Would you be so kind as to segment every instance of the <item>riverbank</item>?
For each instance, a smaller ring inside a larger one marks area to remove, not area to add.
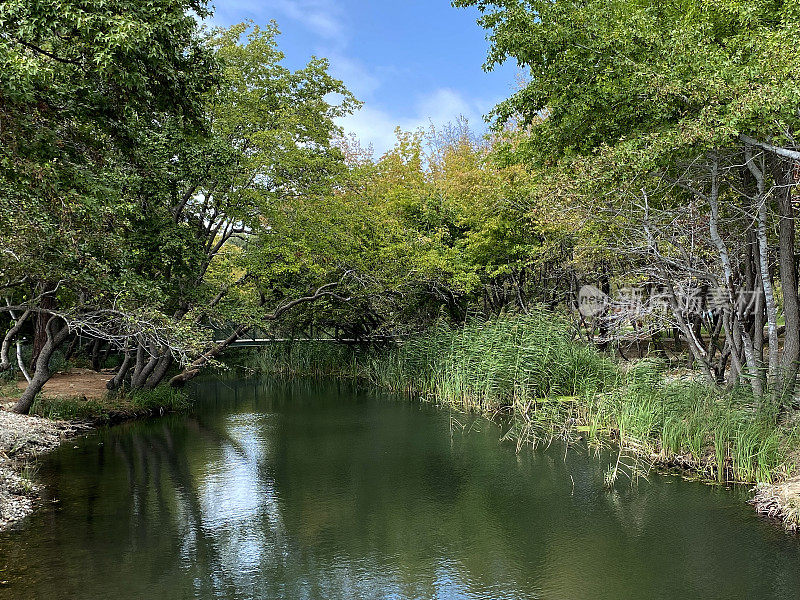
[[[35,402],[28,417],[11,412],[15,399],[25,388],[25,381],[6,382],[0,389],[0,531],[10,527],[33,512],[40,497],[41,485],[36,479],[36,463],[41,456],[53,450],[66,440],[88,432],[99,426],[116,424],[187,409],[189,402],[183,392],[164,387],[127,394],[110,394],[104,385],[113,376],[106,372],[96,372],[89,369],[72,369],[54,375]]]
[[[505,439],[518,447],[545,445],[556,437],[568,443],[581,439],[596,447],[613,446],[620,450],[620,462],[609,467],[608,484],[620,476],[636,477],[652,468],[679,469],[689,476],[715,483],[758,485],[760,492],[754,504],[760,513],[780,517],[791,530],[800,523],[800,485],[787,485],[800,475],[800,426],[794,415],[755,397],[744,387],[730,392],[705,385],[692,371],[671,369],[669,362],[654,357],[624,364],[572,339],[568,323],[545,311],[525,317],[510,317],[488,322],[472,322],[461,328],[442,326],[407,340],[397,348],[356,356],[342,356],[343,349],[295,345],[283,353],[269,347],[255,363],[256,368],[281,373],[336,374],[358,377],[376,386],[491,417],[500,417],[510,424]]]

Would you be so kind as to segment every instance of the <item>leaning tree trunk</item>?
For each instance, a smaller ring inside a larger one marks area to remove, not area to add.
[[[182,387],[189,381],[195,378],[207,364],[217,357],[228,347],[235,342],[245,333],[250,329],[250,326],[242,325],[235,329],[233,333],[227,338],[218,344],[216,344],[209,350],[203,354],[170,380],[170,386],[175,387]]]
[[[108,390],[116,390],[121,387],[130,368],[133,364],[133,352],[129,350],[126,343],[123,361],[120,366],[114,377],[108,382],[106,386]]]
[[[23,376],[29,384],[32,378],[28,371],[23,359],[22,343],[19,337],[16,341],[16,354],[18,367]]]
[[[169,349],[165,349],[156,366],[143,385],[144,389],[148,389],[151,390],[158,386],[164,379],[172,364],[172,358]]]
[[[45,332],[45,342],[38,355],[36,363],[36,369],[32,379],[20,398],[13,407],[13,411],[20,414],[28,414],[36,397],[44,385],[50,378],[50,361],[54,352],[70,335],[70,328],[65,324],[55,332],[59,319],[54,317],[49,320]]]
[[[33,371],[37,368],[39,354],[46,345],[48,336],[48,325],[51,319],[51,313],[46,311],[53,310],[56,306],[56,300],[53,294],[48,292],[42,295],[39,305],[43,310],[37,313],[35,321],[32,348],[32,353],[30,365]],[[44,282],[41,287],[46,290],[52,287],[50,283]]]

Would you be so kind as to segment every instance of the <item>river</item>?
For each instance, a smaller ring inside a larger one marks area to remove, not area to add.
[[[759,517],[745,504],[746,490],[715,487],[654,474],[634,485],[622,477],[611,492],[602,485],[612,456],[558,446],[516,454],[514,446],[499,443],[501,427],[484,420],[337,383],[232,378],[200,382],[193,390],[197,403],[192,415],[173,415],[102,430],[66,444],[42,461],[38,476],[48,485],[46,506],[16,529],[0,535],[0,598],[25,599],[391,599],[675,599],[748,598],[762,600],[800,598],[800,540]]]

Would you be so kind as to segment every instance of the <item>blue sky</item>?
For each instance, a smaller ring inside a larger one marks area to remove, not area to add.
[[[365,105],[363,109],[340,123],[346,131],[356,133],[364,144],[372,143],[377,155],[392,147],[396,125],[408,129],[444,124],[461,116],[467,117],[474,128],[481,130],[485,127],[481,118],[498,102],[513,93],[516,67],[508,64],[487,74],[482,69],[488,47],[484,30],[476,24],[477,10],[452,8],[448,0],[215,0],[214,24],[230,25],[250,18],[260,25],[274,19],[283,33],[278,43],[287,56],[286,66],[298,69],[313,55],[329,58],[333,75],[343,80]]]

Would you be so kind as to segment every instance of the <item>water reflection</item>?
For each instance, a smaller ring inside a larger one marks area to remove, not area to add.
[[[41,470],[59,503],[36,515],[23,529],[0,536],[0,566],[9,584],[0,588],[0,597],[17,598],[489,598],[795,598],[800,587],[800,542],[757,520],[732,492],[656,476],[634,488],[622,483],[612,493],[603,489],[603,471],[609,460],[559,448],[519,455],[499,444],[499,429],[475,417],[464,433],[452,428],[448,413],[390,398],[358,393],[344,385],[231,380],[205,382],[197,392],[202,400],[198,414],[135,424],[99,433],[53,455]]]

